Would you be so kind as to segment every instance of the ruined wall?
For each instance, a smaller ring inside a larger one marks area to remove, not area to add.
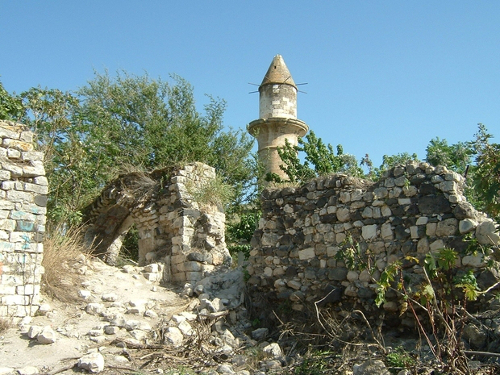
[[[197,202],[196,192],[209,187],[215,176],[215,169],[202,163],[193,163],[181,168],[167,168],[147,174],[141,173],[134,173],[123,175],[108,185],[87,211],[85,220],[89,225],[86,238],[96,246],[96,253],[102,255],[109,264],[115,262],[120,250],[123,239],[134,224],[139,232],[139,264],[144,265],[154,263],[160,265],[149,275],[150,281],[179,282],[196,282],[216,269],[231,264],[231,259],[225,243],[225,215],[221,207],[209,203]]]
[[[391,169],[377,184],[339,174],[312,181],[300,187],[288,187],[278,190],[265,190],[262,195],[263,216],[252,240],[253,248],[247,269],[250,276],[249,283],[256,297],[266,293],[276,299],[290,303],[295,310],[302,310],[305,303],[317,301],[333,290],[338,291],[330,295],[328,301],[344,302],[344,307],[356,306],[367,311],[376,311],[374,303],[376,282],[387,265],[410,255],[422,261],[427,253],[446,247],[452,247],[463,254],[458,263],[465,269],[473,269],[476,273],[485,267],[486,260],[481,253],[474,255],[464,252],[468,244],[464,240],[466,235],[472,235],[482,244],[499,243],[495,223],[474,209],[463,197],[463,177],[442,167],[433,167],[425,163],[414,163]],[[349,237],[359,246],[359,256],[371,267],[364,269],[358,264],[349,264],[349,257],[341,256],[349,246]],[[411,279],[422,279],[421,263],[404,261],[405,274]],[[398,299],[394,293],[383,307],[386,312],[398,313]]]
[[[43,252],[43,234],[45,230],[48,185],[43,165],[43,153],[33,151],[33,135],[25,126],[7,121],[0,121],[0,135],[1,139],[0,150],[0,301],[0,317],[21,317],[34,314],[39,309],[40,291],[40,281],[43,270],[41,263]]]

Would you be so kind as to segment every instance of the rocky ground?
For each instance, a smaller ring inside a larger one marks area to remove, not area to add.
[[[384,349],[377,345],[339,345],[335,351],[311,348],[307,355],[297,349],[298,336],[293,332],[276,334],[250,320],[245,302],[243,271],[237,269],[207,278],[196,284],[177,289],[158,285],[162,272],[161,265],[110,267],[99,260],[82,257],[73,271],[83,275],[83,281],[75,290],[78,299],[71,303],[64,303],[46,298],[40,312],[36,317],[27,318],[0,333],[0,374],[62,374],[85,373],[122,374],[226,374],[253,375],[289,373],[294,374],[351,374],[355,375],[374,374],[437,374],[440,367],[429,357],[426,365],[417,364],[411,354],[419,342],[412,338],[396,341],[387,336]],[[483,374],[493,374],[496,367],[471,360],[470,365]],[[429,354],[423,345],[422,358]],[[391,349],[394,355],[388,358]]]

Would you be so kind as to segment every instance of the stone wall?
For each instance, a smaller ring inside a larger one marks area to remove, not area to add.
[[[263,216],[252,240],[253,247],[247,269],[250,276],[249,282],[254,296],[260,297],[264,294],[290,304],[294,310],[302,310],[305,304],[317,301],[333,291],[326,301],[344,302],[344,306],[355,306],[366,311],[375,311],[374,299],[377,286],[376,282],[387,265],[397,260],[404,261],[405,274],[412,280],[422,279],[421,264],[403,260],[409,255],[422,261],[427,253],[446,247],[451,247],[462,253],[459,265],[465,269],[472,269],[478,274],[485,266],[486,260],[481,253],[474,255],[464,252],[467,246],[466,235],[474,236],[480,244],[498,244],[499,239],[494,222],[475,210],[463,196],[464,178],[442,167],[433,167],[425,163],[412,163],[389,171],[376,183],[339,174],[315,180],[300,187],[288,187],[276,190],[268,189],[262,193]],[[355,263],[349,264],[349,258],[340,255],[353,248],[360,252],[354,255],[371,266],[367,270]],[[386,312],[398,313],[398,298],[394,293],[383,307]],[[348,243],[351,237],[354,248]],[[258,306],[258,298],[253,302]]]
[[[119,254],[124,237],[134,224],[139,234],[139,265],[158,264],[151,269],[150,279],[154,281],[175,282],[190,282],[194,283],[216,269],[231,264],[231,258],[225,244],[225,215],[221,207],[209,203],[197,202],[196,192],[208,188],[215,177],[215,169],[201,163],[194,163],[181,168],[167,168],[147,174],[141,173],[132,173],[121,176],[106,187],[100,196],[86,211],[85,219],[89,226],[87,233],[87,240],[94,243],[97,255],[102,255],[107,262],[113,264]]]
[[[23,125],[6,121],[0,121],[0,136],[2,140],[0,147],[0,295],[0,317],[20,317],[32,315],[38,310],[40,298],[40,282],[43,269],[41,264],[43,252],[43,236],[45,229],[48,186],[43,164],[43,153],[33,150],[33,134]]]

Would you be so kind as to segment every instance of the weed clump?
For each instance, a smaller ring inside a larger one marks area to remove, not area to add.
[[[77,293],[85,272],[85,265],[89,254],[89,250],[83,243],[83,231],[81,227],[72,227],[68,228],[60,227],[56,227],[47,235],[44,241],[44,251],[42,265],[45,271],[42,276],[41,290],[43,294],[63,302],[69,302],[78,300]]]

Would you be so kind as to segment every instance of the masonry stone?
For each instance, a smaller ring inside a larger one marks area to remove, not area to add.
[[[463,194],[463,179],[459,175],[450,173],[444,168],[435,168],[425,163],[410,163],[390,170],[377,182],[365,181],[338,174],[316,179],[314,184],[305,184],[301,187],[281,189],[269,188],[263,191],[261,200],[263,209],[260,229],[255,231],[247,270],[252,281],[251,295],[263,297],[292,300],[292,310],[301,311],[305,303],[321,300],[327,287],[332,287],[342,291],[342,296],[338,298],[349,306],[359,302],[360,296],[364,296],[363,309],[374,313],[378,311],[373,302],[376,286],[375,282],[390,263],[401,261],[408,280],[422,280],[422,268],[410,262],[411,257],[422,261],[427,254],[449,247],[461,252],[466,248],[470,235],[480,243],[496,246],[500,243],[500,238],[494,222],[468,204]],[[484,271],[487,261],[481,256],[465,255],[458,260],[457,267],[470,267],[479,274]],[[388,313],[400,312],[400,302],[396,293],[387,293],[384,308]],[[282,272],[281,267],[287,256],[294,263]],[[346,255],[354,250],[359,256],[353,264]],[[286,238],[287,254],[281,254],[281,241]],[[253,298],[257,308],[266,308],[266,304],[258,305],[262,299]],[[358,264],[363,258],[365,265]],[[286,211],[279,207],[290,207]],[[289,223],[286,227],[278,223]]]
[[[230,265],[231,259],[225,243],[224,231],[225,227],[225,215],[218,206],[194,201],[193,196],[197,189],[203,189],[215,176],[215,169],[201,163],[193,163],[183,167],[167,168],[151,172],[146,178],[152,181],[153,187],[150,193],[143,195],[139,192],[131,195],[123,186],[124,180],[128,183],[138,178],[137,174],[123,175],[108,185],[97,199],[84,211],[88,213],[84,219],[90,224],[86,234],[87,242],[99,244],[94,253],[101,257],[110,264],[115,264],[124,236],[134,224],[139,233],[139,264],[145,266],[149,263],[162,264],[162,269],[154,272],[147,269],[142,275],[152,282],[196,282],[206,275]],[[266,233],[266,237],[262,239],[262,243],[276,243],[277,237],[271,233]]]
[[[0,121],[0,135],[2,139],[0,147],[0,179],[1,183],[0,198],[0,265],[1,285],[0,292],[1,304],[0,315],[18,318],[35,313],[39,307],[40,281],[43,270],[41,263],[42,257],[37,254],[43,254],[43,247],[42,243],[46,211],[38,205],[35,197],[46,197],[47,191],[47,186],[43,162],[43,153],[33,150],[33,135],[24,125],[8,121]],[[30,173],[25,173],[25,168],[34,168]]]

